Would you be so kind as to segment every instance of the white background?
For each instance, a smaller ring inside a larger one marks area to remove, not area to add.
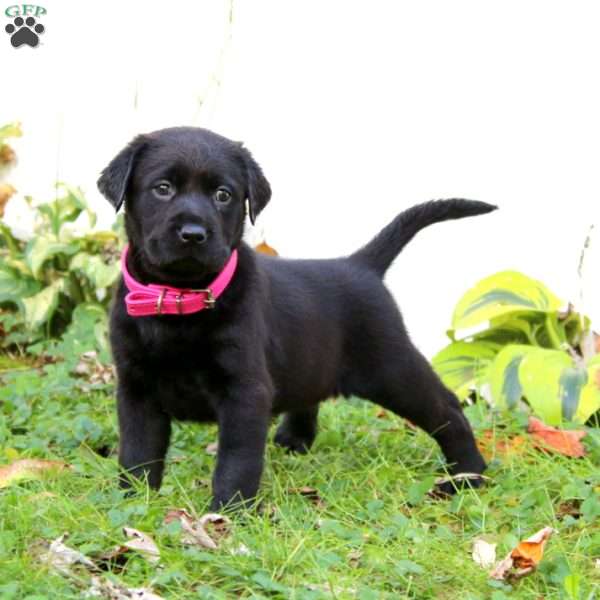
[[[581,303],[597,324],[600,320],[600,238],[596,227],[581,282],[576,268],[588,228],[598,221],[600,146],[600,6],[597,2],[421,0],[417,2],[241,0],[212,0],[148,2],[68,1],[45,0],[44,33],[39,47],[13,49],[4,30],[6,1],[1,7],[0,60],[2,67],[0,122],[21,119],[25,135],[16,145],[20,162],[10,179],[20,192],[42,200],[52,197],[56,178],[82,187],[107,223],[114,217],[94,187],[98,172],[133,134],[162,127],[185,124],[204,126],[246,143],[264,168],[275,193],[259,224],[269,243],[285,257],[325,257],[348,253],[370,238],[398,212],[411,204],[434,198],[459,196],[497,203],[502,209],[492,215],[432,226],[413,240],[386,277],[416,343],[429,357],[445,344],[444,332],[458,297],[480,278],[502,269],[517,269],[546,282],[560,297]],[[9,219],[27,221],[18,198],[9,206]]]

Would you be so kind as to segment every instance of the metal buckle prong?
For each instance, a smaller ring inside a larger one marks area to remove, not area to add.
[[[156,314],[160,315],[162,312],[162,308],[165,296],[167,291],[166,288],[163,288],[160,293],[159,297],[157,298],[156,309]]]
[[[212,290],[209,288],[204,289],[192,289],[191,291],[193,292],[206,294],[206,297],[204,299],[204,304],[206,309],[214,309],[215,307],[216,299],[213,294]]]

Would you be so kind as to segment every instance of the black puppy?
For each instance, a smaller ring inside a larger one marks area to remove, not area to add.
[[[130,244],[125,268],[142,287],[150,283],[157,297],[146,316],[131,316],[126,309],[127,286],[121,281],[111,314],[111,341],[118,374],[119,460],[124,469],[137,477],[146,477],[153,488],[160,487],[173,419],[219,422],[218,459],[213,479],[213,508],[254,498],[258,490],[268,429],[273,414],[285,413],[274,441],[292,451],[307,452],[316,436],[319,402],[333,396],[358,396],[377,403],[418,425],[435,438],[447,459],[451,473],[474,473],[473,485],[486,467],[456,397],[445,387],[410,340],[395,302],[382,282],[383,274],[403,247],[420,229],[439,221],[486,213],[496,209],[491,204],[457,199],[428,202],[403,211],[368,244],[349,257],[330,260],[287,260],[259,255],[242,242],[246,200],[252,222],[270,200],[271,189],[258,164],[243,146],[204,129],[183,127],[167,129],[136,137],[103,171],[97,186],[117,210],[126,201],[126,228]],[[219,298],[205,291],[231,261],[235,253],[238,265]],[[201,310],[187,314],[164,314],[169,297],[172,312],[185,312],[182,307],[193,297],[200,299]]]

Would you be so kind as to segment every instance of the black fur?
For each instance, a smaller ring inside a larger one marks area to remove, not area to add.
[[[127,315],[124,304],[125,288],[121,281],[112,311],[111,340],[118,373],[119,458],[123,469],[138,477],[147,477],[152,488],[160,487],[172,419],[219,422],[218,459],[213,480],[213,508],[254,498],[258,489],[268,428],[273,414],[285,413],[274,440],[292,451],[307,452],[316,436],[319,402],[333,396],[361,396],[413,421],[437,440],[453,472],[481,473],[486,467],[457,399],[441,382],[410,340],[394,300],[382,282],[382,275],[400,250],[422,228],[435,222],[489,212],[496,207],[479,202],[456,200],[430,202],[410,208],[395,219],[365,247],[349,257],[329,260],[288,260],[259,255],[241,241],[246,199],[254,219],[269,201],[270,187],[258,165],[242,146],[201,128],[173,128],[138,137],[103,170],[98,186],[117,209],[125,198],[127,231],[130,243],[129,268],[138,281],[201,289],[215,277],[235,247],[239,252],[239,265],[230,285],[213,309],[186,316],[169,315],[133,318]],[[209,237],[202,244],[183,242],[178,233],[185,224],[203,227]],[[215,193],[220,186],[232,193],[229,205],[218,204]],[[168,180],[173,196],[166,200],[156,182]]]

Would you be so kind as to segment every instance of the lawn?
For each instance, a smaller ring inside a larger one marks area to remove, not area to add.
[[[0,426],[3,464],[30,456],[63,461],[73,468],[11,483],[0,490],[0,599],[80,598],[89,584],[89,573],[80,568],[67,577],[41,560],[43,544],[67,533],[66,544],[92,558],[124,542],[124,525],[150,534],[160,549],[160,562],[154,565],[140,552],[129,552],[124,563],[113,563],[100,575],[131,587],[147,587],[163,598],[246,598],[335,599],[424,598],[464,599],[541,598],[592,598],[600,596],[600,431],[591,427],[583,440],[588,456],[577,459],[537,451],[525,431],[525,417],[495,415],[483,406],[468,407],[467,412],[479,438],[492,435],[488,486],[479,491],[465,490],[449,500],[438,500],[426,494],[443,469],[440,452],[428,436],[390,414],[360,400],[326,402],[321,411],[319,436],[308,456],[287,455],[270,442],[261,491],[262,510],[233,515],[231,529],[216,551],[183,544],[180,523],[163,523],[168,509],[183,508],[198,517],[208,510],[214,455],[205,449],[215,440],[216,427],[185,424],[176,426],[165,481],[159,493],[149,493],[142,485],[134,497],[125,497],[115,484],[118,473],[115,451],[117,435],[112,386],[84,391],[64,380],[59,384],[30,371],[5,371]],[[521,540],[547,525],[556,529],[537,571],[512,584],[493,580],[471,557],[473,541],[480,536],[496,544],[500,560]],[[519,446],[495,444],[516,434],[525,438]]]

